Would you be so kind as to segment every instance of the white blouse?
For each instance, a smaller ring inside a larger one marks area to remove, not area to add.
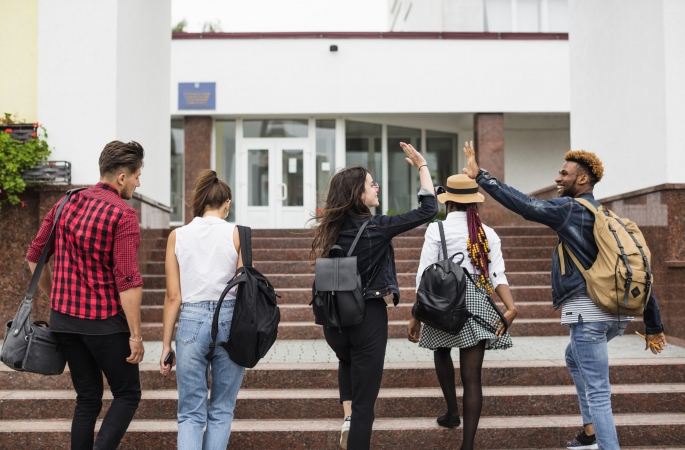
[[[464,260],[460,265],[473,275],[473,267],[467,249],[468,230],[467,215],[466,211],[455,211],[448,214],[443,224],[446,240],[447,251],[449,256],[459,252],[464,253]],[[442,248],[438,224],[434,221],[427,228],[416,278],[416,289],[418,289],[423,272],[429,265],[444,259],[442,255]],[[483,224],[483,228],[488,241],[490,250],[489,254],[490,258],[489,271],[491,280],[494,288],[501,284],[509,285],[505,275],[505,266],[501,250],[501,240],[493,229]],[[455,261],[459,261],[460,256],[456,256]]]
[[[195,217],[192,222],[176,230],[176,239],[175,252],[179,265],[182,302],[218,301],[226,285],[233,277],[237,269],[238,255],[233,240],[233,236],[235,225],[216,217],[209,216],[204,218]],[[225,300],[235,300],[236,287],[226,295]]]

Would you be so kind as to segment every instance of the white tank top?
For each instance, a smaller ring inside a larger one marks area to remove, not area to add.
[[[175,253],[180,269],[180,279],[182,302],[218,301],[228,281],[232,279],[236,272],[238,255],[233,242],[234,224],[225,221],[217,217],[208,216],[203,218],[195,217],[191,223],[176,229],[176,236]],[[234,300],[236,289],[232,289],[227,295],[225,300]]]

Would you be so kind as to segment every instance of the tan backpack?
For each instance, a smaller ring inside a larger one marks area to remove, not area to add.
[[[587,200],[580,198],[574,198],[596,216],[593,232],[599,252],[596,260],[590,269],[585,270],[576,257],[561,241],[558,249],[562,275],[565,275],[565,267],[563,249],[567,252],[586,281],[588,295],[599,308],[611,314],[642,315],[649,299],[653,280],[650,267],[651,255],[641,231],[632,221],[620,218],[603,206],[596,208]]]

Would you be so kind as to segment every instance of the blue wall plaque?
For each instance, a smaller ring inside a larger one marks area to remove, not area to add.
[[[216,83],[212,82],[210,83],[178,83],[178,110],[215,110],[216,100]]]

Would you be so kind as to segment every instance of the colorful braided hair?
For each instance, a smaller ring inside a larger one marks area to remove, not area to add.
[[[493,293],[493,286],[489,275],[490,251],[489,244],[480,219],[476,203],[466,205],[468,232],[467,248],[474,270],[474,280],[479,288],[491,294]]]

